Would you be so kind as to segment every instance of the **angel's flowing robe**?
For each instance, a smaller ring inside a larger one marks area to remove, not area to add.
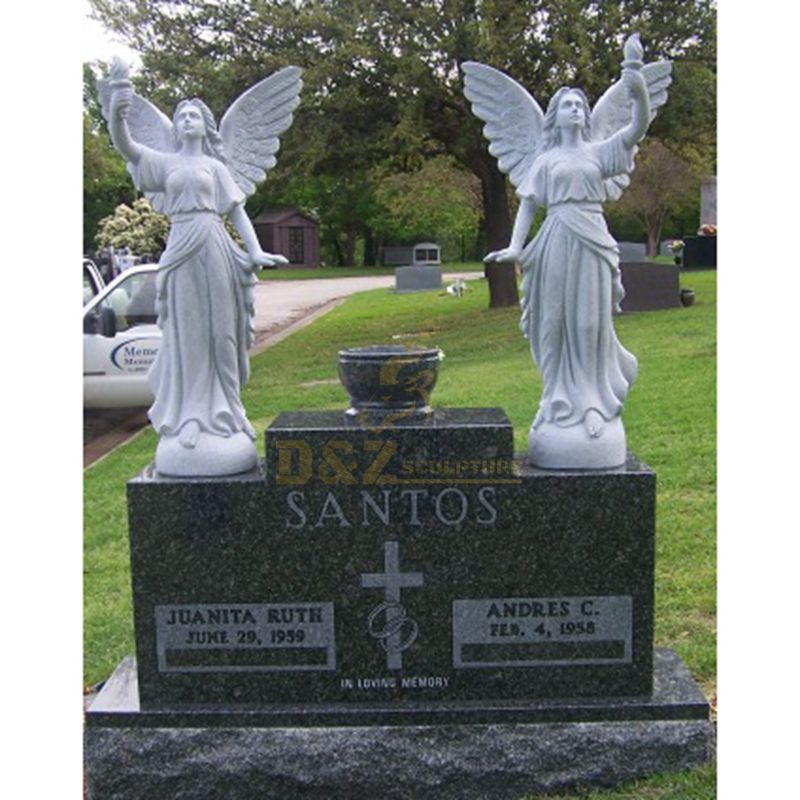
[[[205,432],[226,437],[242,431],[254,440],[256,434],[246,417],[239,394],[249,375],[248,349],[253,340],[253,286],[256,281],[248,256],[234,243],[223,224],[222,216],[246,199],[223,163],[209,156],[190,157],[145,149],[139,163],[130,168],[139,189],[157,195],[161,208],[169,216],[171,224],[167,246],[159,262],[156,308],[163,341],[147,378],[156,398],[148,413],[154,427],[160,435],[175,435],[191,419]]]
[[[618,308],[624,294],[620,276],[618,247],[605,226],[601,203],[607,199],[604,180],[631,171],[633,154],[618,134],[602,143],[584,143],[577,151],[556,146],[537,157],[518,189],[518,194],[547,207],[547,215],[535,238],[525,247],[521,260],[523,269],[521,329],[530,342],[533,358],[543,377],[543,393],[533,426],[534,430],[545,422],[565,427],[581,423],[592,408],[609,422],[621,412],[628,390],[637,373],[637,360],[619,343],[612,323],[612,311]]]

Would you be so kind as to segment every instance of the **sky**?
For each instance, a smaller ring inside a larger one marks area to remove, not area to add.
[[[88,0],[80,0],[81,9],[80,16],[80,50],[82,63],[98,60],[110,62],[114,56],[118,55],[134,67],[139,63],[138,55],[108,31],[98,22],[89,18],[89,14],[91,9]]]

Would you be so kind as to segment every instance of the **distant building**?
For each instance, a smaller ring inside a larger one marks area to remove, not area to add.
[[[289,266],[296,267],[316,268],[320,266],[320,241],[319,222],[314,216],[294,207],[279,207],[266,209],[253,219],[253,225],[262,248],[267,252],[284,255],[289,261]]]

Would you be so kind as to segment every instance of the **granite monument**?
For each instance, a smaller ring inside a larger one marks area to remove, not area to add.
[[[340,373],[351,402],[347,411],[282,412],[266,430],[266,460],[249,472],[229,477],[167,477],[150,467],[127,485],[137,659],[125,659],[88,711],[86,748],[92,797],[138,799],[165,796],[177,786],[192,798],[379,797],[386,798],[511,798],[588,783],[607,785],[661,770],[681,769],[708,760],[713,736],[706,700],[674,652],[653,649],[655,474],[630,453],[623,466],[602,470],[543,470],[514,455],[512,425],[500,408],[436,408],[430,401],[440,363],[436,349],[408,350],[394,346],[359,348],[340,353]]]
[[[442,359],[438,349],[379,346],[343,350],[337,366],[350,406],[335,411],[281,412],[265,432],[265,459],[234,460],[221,450],[194,461],[201,437],[231,438],[206,429],[217,418],[252,441],[237,391],[247,372],[240,348],[247,341],[248,293],[253,265],[275,258],[253,246],[245,257],[223,234],[219,213],[231,212],[247,244],[250,232],[230,169],[203,148],[229,145],[225,115],[218,138],[204,106],[192,100],[176,113],[177,150],[164,154],[138,144],[126,121],[141,104],[119,73],[106,93],[113,133],[143,187],[174,203],[170,244],[162,261],[161,316],[173,350],[153,372],[159,391],[151,416],[161,435],[155,462],[128,483],[128,511],[136,654],[123,660],[87,712],[85,747],[89,793],[93,800],[351,798],[479,800],[602,785],[701,763],[711,755],[713,735],[707,702],[676,654],[653,648],[655,473],[626,449],[619,412],[637,363],[617,341],[611,325],[611,299],[621,300],[616,252],[599,214],[600,195],[626,180],[635,147],[668,83],[669,65],[647,70],[635,40],[627,46],[622,81],[609,92],[625,108],[632,93],[634,110],[618,132],[584,143],[585,99],[573,90],[561,91],[544,118],[518,84],[483,65],[466,64],[468,93],[482,115],[485,84],[526,120],[556,143],[539,157],[527,150],[512,178],[524,197],[511,248],[490,256],[527,263],[523,320],[545,377],[545,393],[527,459],[514,454],[512,425],[501,408],[439,408],[431,401]],[[290,67],[258,85],[254,105],[274,103],[269,131],[285,130],[299,89],[298,72]],[[205,300],[212,317],[200,319],[180,304],[210,287],[211,273],[229,276],[225,291]],[[521,250],[533,197],[549,205],[548,221],[532,244]],[[555,271],[562,253],[575,258],[562,264],[574,287],[569,305]],[[185,195],[228,199],[198,211],[182,205]],[[541,180],[552,168],[556,197],[543,193]],[[262,172],[278,145],[274,137],[261,153]],[[580,169],[559,160],[563,150],[578,152]],[[590,199],[571,195],[585,173]],[[600,387],[586,377],[589,364],[604,376]],[[226,344],[219,354],[215,334],[222,323]],[[564,323],[566,333],[555,341],[549,326]],[[197,382],[203,412],[191,404]]]

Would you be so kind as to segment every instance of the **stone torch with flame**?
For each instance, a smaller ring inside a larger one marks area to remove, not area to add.
[[[123,104],[120,110],[120,117],[127,120],[130,105],[133,95],[132,84],[129,78],[129,66],[121,59],[117,56],[114,56],[110,70],[110,84],[114,97],[122,100]]]
[[[625,41],[623,49],[624,57],[621,65],[624,76],[626,71],[640,72],[643,67],[643,57],[644,51],[638,33],[634,33]]]

